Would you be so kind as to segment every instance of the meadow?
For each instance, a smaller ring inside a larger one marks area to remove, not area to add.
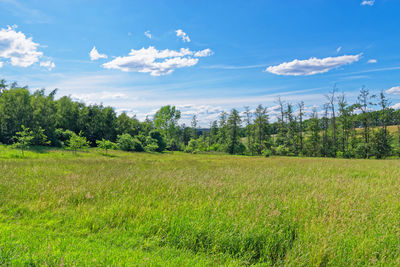
[[[0,265],[31,266],[206,266],[224,265],[229,266],[252,265],[266,266],[275,265],[309,266],[400,265],[400,160],[373,160],[273,157],[267,158],[224,155],[171,153],[158,154],[111,151],[106,155],[94,148],[74,155],[68,151],[53,149],[37,149],[27,152],[22,159],[19,151],[0,145]]]

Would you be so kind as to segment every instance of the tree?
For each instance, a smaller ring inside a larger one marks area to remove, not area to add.
[[[370,155],[370,122],[371,124],[370,106],[374,104],[370,101],[376,96],[374,95],[370,96],[369,90],[365,89],[365,87],[360,88],[360,93],[358,97],[358,101],[356,105],[361,111],[360,118],[361,116],[361,125],[363,129],[363,136],[364,144],[363,148],[365,148],[365,152],[364,154],[367,159]]]
[[[28,149],[32,143],[32,141],[34,138],[33,132],[28,128],[23,125],[21,125],[22,131],[17,132],[16,134],[17,135],[13,137],[15,141],[13,145],[16,148],[21,149],[22,155],[23,157],[24,155],[24,151]]]
[[[33,140],[33,144],[36,145],[50,145],[51,143],[52,142],[48,140],[46,134],[45,135],[45,130],[40,126],[38,126],[37,130],[33,131],[33,136],[34,136]]]
[[[67,148],[73,151],[73,152],[76,156],[77,150],[82,149],[89,147],[89,143],[86,137],[82,136],[82,132],[80,132],[79,135],[75,134],[75,133],[71,135],[70,139],[69,139]]]
[[[285,120],[285,109],[284,105],[285,103],[279,96],[277,100],[277,101],[279,113],[278,118],[277,126],[277,131],[275,143],[276,146],[285,145],[286,139],[287,135],[286,137],[287,132]]]
[[[319,156],[320,154],[321,147],[320,146],[321,140],[320,133],[321,129],[320,126],[320,122],[318,118],[318,114],[316,108],[313,108],[313,111],[310,119],[309,120],[308,129],[308,133],[309,137],[307,140],[307,154],[310,156]]]
[[[289,148],[290,153],[293,155],[297,155],[298,151],[298,146],[296,142],[297,138],[296,139],[297,129],[297,122],[295,119],[293,108],[292,104],[288,103],[287,106],[285,113],[287,120],[287,133],[285,143],[286,147]]]
[[[240,141],[239,131],[240,129],[241,120],[239,114],[239,113],[236,109],[232,109],[232,110],[228,118],[227,124],[228,134],[228,150],[227,152],[231,154],[235,154],[243,152],[243,148],[240,146],[243,145]]]
[[[115,148],[116,146],[117,145],[109,140],[101,139],[103,140],[97,140],[96,142],[98,147],[104,150],[105,150],[105,154],[107,155],[108,154],[108,150],[111,149]]]
[[[332,155],[335,156],[336,156],[337,146],[337,135],[336,122],[335,103],[336,98],[335,97],[335,93],[337,92],[336,83],[329,95],[326,95],[328,102],[327,106],[328,105],[331,111],[331,115],[332,135]]]
[[[181,116],[181,114],[179,110],[177,110],[175,106],[173,106],[168,105],[162,107],[158,110],[154,116],[154,124],[156,128],[160,130],[162,134],[163,134],[168,138],[173,138],[174,136],[175,128],[177,127],[177,123]]]
[[[387,129],[387,126],[389,122],[389,108],[390,103],[386,98],[383,92],[381,92],[380,95],[380,99],[379,103],[381,107],[381,116],[380,120],[382,124],[382,128],[379,129],[375,132],[373,140],[373,145],[374,153],[377,158],[385,158],[390,155],[392,149],[391,146],[391,138],[390,134]]]
[[[303,138],[304,128],[303,120],[304,112],[304,102],[302,101],[298,103],[298,112],[299,126],[298,130],[299,144],[300,153],[304,153],[304,136]]]
[[[197,130],[198,120],[196,115],[193,115],[191,123],[192,131],[193,131],[192,136],[193,139],[197,139]]]
[[[257,154],[261,154],[263,150],[267,149],[267,142],[268,142],[270,138],[268,126],[268,117],[267,108],[264,108],[261,104],[260,106],[259,104],[254,113],[254,128],[256,140],[255,141],[255,146]]]
[[[118,148],[124,151],[133,151],[140,152],[144,151],[142,144],[138,139],[131,136],[130,134],[126,133],[125,134],[119,135],[118,134],[117,140],[117,144]]]
[[[323,154],[326,158],[327,157],[330,155],[329,152],[329,138],[328,134],[329,126],[329,121],[328,117],[329,109],[329,105],[327,102],[323,107],[324,114],[322,120],[323,139],[322,141],[323,143]]]
[[[252,124],[252,113],[247,105],[245,108],[244,115],[245,115],[244,119],[246,132],[247,142],[248,151],[249,151],[251,155],[254,155],[254,146],[252,140],[253,125]]]
[[[154,150],[158,152],[163,152],[166,148],[166,144],[161,133],[159,131],[155,130],[154,130],[149,133],[149,138],[150,136],[151,140],[155,140],[151,142],[157,145],[157,148]]]

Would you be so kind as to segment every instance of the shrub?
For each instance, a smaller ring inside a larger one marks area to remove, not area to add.
[[[156,140],[157,144],[158,147],[156,151],[159,152],[163,152],[166,148],[166,144],[160,132],[156,130],[154,130],[150,132],[149,135],[152,139]]]
[[[281,145],[275,148],[275,153],[276,155],[285,156],[289,154],[289,149],[283,145]]]
[[[16,140],[15,141],[13,145],[16,148],[21,149],[22,155],[23,157],[24,155],[24,151],[29,148],[32,143],[33,138],[34,140],[34,135],[32,131],[28,128],[23,125],[22,126],[21,125],[22,131],[16,133],[16,136],[12,137]]]
[[[140,152],[144,151],[142,143],[136,138],[132,137],[130,134],[126,133],[125,134],[119,135],[118,134],[117,141],[118,148],[124,151],[133,151]]]
[[[60,128],[59,128],[57,129],[56,129],[55,133],[57,141],[56,142],[54,145],[60,147],[65,147],[68,141],[74,133],[75,132],[73,132],[69,130],[64,130]]]
[[[104,138],[101,140],[97,140],[96,142],[99,148],[103,149],[104,151],[105,149],[105,153],[108,154],[108,150],[110,149],[114,149],[116,146],[116,144],[108,140],[105,140]]]
[[[270,157],[272,154],[271,150],[267,149],[265,149],[262,151],[262,155],[265,157]]]
[[[86,138],[87,137],[82,136],[82,132],[80,132],[79,135],[76,135],[75,133],[71,135],[70,139],[69,139],[67,148],[71,150],[73,150],[74,154],[76,154],[77,150],[89,147],[89,143]]]

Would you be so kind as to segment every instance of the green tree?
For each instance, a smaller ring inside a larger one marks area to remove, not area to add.
[[[254,146],[258,155],[260,155],[267,147],[270,137],[268,125],[268,117],[267,108],[263,107],[262,105],[258,105],[254,113],[254,126],[255,138],[255,142]]]
[[[370,95],[369,90],[368,90],[364,87],[360,88],[360,93],[358,97],[357,108],[362,111],[360,115],[361,125],[363,129],[363,140],[365,145],[361,147],[367,150],[365,151],[364,155],[367,159],[370,155],[370,147],[371,147],[370,143],[371,121],[371,117],[370,106],[374,105],[372,101],[375,97],[375,95]]]
[[[227,123],[228,135],[228,150],[227,152],[231,154],[238,154],[243,152],[243,145],[240,140],[239,131],[240,131],[241,119],[239,113],[236,109],[232,109],[231,113],[229,115]]]
[[[33,132],[28,128],[23,125],[21,125],[22,131],[17,132],[15,136],[13,137],[15,141],[13,145],[15,148],[20,149],[21,149],[22,155],[23,157],[24,155],[24,151],[28,149],[32,143],[32,141],[34,138]]]
[[[41,126],[37,126],[39,127],[34,131],[33,132],[33,136],[34,136],[33,140],[33,144],[36,145],[50,145],[51,143],[51,141],[49,141],[45,133],[45,131]]]
[[[321,132],[320,122],[318,118],[318,114],[316,108],[313,108],[313,110],[310,120],[309,118],[308,131],[308,139],[306,139],[306,147],[307,155],[310,156],[320,156],[321,145],[321,141],[320,130]]]
[[[75,134],[75,133],[71,135],[70,139],[69,139],[67,148],[73,151],[73,152],[76,156],[77,150],[82,149],[89,147],[89,141],[85,138],[87,137],[82,136],[82,132],[80,132],[79,135]]]
[[[96,142],[98,147],[104,150],[106,155],[108,154],[108,150],[113,149],[116,147],[116,144],[109,140],[101,139],[103,140],[97,140]]]
[[[144,151],[142,143],[136,138],[132,137],[130,134],[126,133],[125,134],[119,135],[118,134],[117,140],[117,144],[118,148],[124,151],[133,151],[140,152]]]
[[[154,124],[155,126],[165,138],[169,145],[171,150],[175,150],[177,148],[179,141],[179,131],[178,122],[181,116],[181,112],[174,106],[167,105],[160,108],[156,113],[154,117]]]

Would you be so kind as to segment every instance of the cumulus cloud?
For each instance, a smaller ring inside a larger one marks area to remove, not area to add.
[[[92,50],[91,50],[89,54],[90,56],[90,58],[92,61],[97,60],[101,58],[105,58],[105,60],[108,56],[104,54],[100,54],[97,50],[95,46],[94,46]]]
[[[46,61],[42,61],[40,62],[40,66],[45,67],[49,70],[51,71],[54,67],[55,69],[55,63],[50,60]]]
[[[152,33],[151,35],[150,31],[146,31],[145,33],[144,31],[144,34],[147,38],[152,39]]]
[[[176,36],[181,38],[183,42],[189,42],[191,41],[188,35],[180,29],[179,29],[174,32],[176,32]]]
[[[16,31],[16,26],[5,28],[0,29],[0,58],[4,58],[10,60],[11,65],[21,67],[27,67],[39,61],[39,58],[44,54],[37,50],[39,44],[32,41],[32,37],[27,38],[24,33]]]
[[[375,0],[363,0],[361,3],[362,6],[373,6],[375,2]]]
[[[275,66],[271,66],[266,69],[266,71],[277,75],[289,75],[293,76],[310,75],[325,73],[329,71],[338,67],[356,62],[360,59],[361,55],[347,55],[335,57],[329,57],[321,59],[313,57],[307,60],[294,60],[290,62],[285,62],[279,65]]]
[[[128,56],[124,56],[118,57],[102,65],[104,68],[111,69],[118,69],[125,72],[136,72],[149,73],[153,76],[158,76],[172,73],[175,69],[194,66],[198,63],[198,57],[210,56],[213,52],[209,49],[198,51],[192,51],[186,48],[181,48],[179,51],[166,49],[164,50],[158,50],[151,46],[150,47],[137,50],[132,49]]]
[[[377,60],[375,59],[370,59],[370,61],[369,59],[367,63],[372,64],[377,63]]]
[[[393,87],[387,90],[386,91],[387,94],[400,94],[400,86],[396,86],[394,87]]]

